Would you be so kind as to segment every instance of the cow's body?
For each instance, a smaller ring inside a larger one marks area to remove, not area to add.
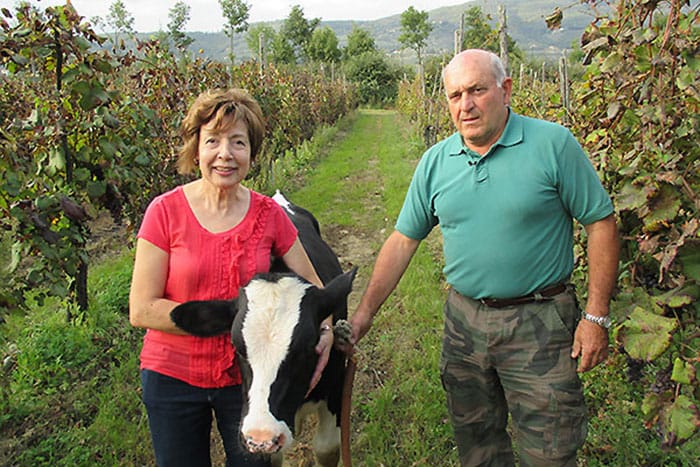
[[[336,349],[332,349],[328,363],[320,381],[306,399],[308,386],[318,359],[315,348],[320,336],[320,323],[332,312],[334,321],[347,318],[347,301],[355,271],[344,274],[336,255],[321,237],[317,221],[309,212],[290,203],[278,192],[274,198],[285,210],[299,232],[299,238],[325,287],[321,290],[289,272],[282,261],[274,261],[270,273],[256,275],[250,283],[241,289],[239,297],[232,301],[205,301],[184,303],[172,311],[172,319],[181,328],[197,335],[212,335],[231,330],[233,343],[236,347],[243,381],[244,405],[241,429],[242,439],[249,451],[272,455],[273,464],[281,465],[283,451],[292,445],[294,428],[300,426],[301,417],[310,412],[317,412],[319,421],[314,443],[314,450],[320,465],[336,466],[339,458],[340,444],[339,418],[346,357]]]

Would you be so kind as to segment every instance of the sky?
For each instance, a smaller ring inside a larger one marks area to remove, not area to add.
[[[324,21],[333,20],[371,20],[402,13],[411,6],[420,11],[427,11],[444,6],[460,5],[470,0],[249,0],[245,0],[251,5],[248,23],[285,19],[294,5],[301,5],[306,19],[320,18]],[[134,19],[134,29],[138,32],[151,32],[167,29],[168,13],[178,0],[122,0],[127,10]],[[185,28],[188,31],[214,32],[222,30],[224,22],[221,9],[218,0],[181,0],[190,6],[190,19]],[[103,19],[108,15],[110,6],[115,0],[72,0],[71,2],[79,14],[89,19],[98,15]],[[54,5],[64,4],[66,0],[29,0],[41,9]],[[0,7],[5,7],[13,11],[18,0],[0,0]]]

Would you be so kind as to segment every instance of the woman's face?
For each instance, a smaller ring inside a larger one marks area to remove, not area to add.
[[[232,117],[226,117],[220,129],[214,129],[214,121],[209,122],[200,128],[198,149],[199,166],[203,179],[217,189],[228,189],[238,186],[246,177],[250,169],[251,148],[248,133],[248,128],[242,120],[234,121]]]

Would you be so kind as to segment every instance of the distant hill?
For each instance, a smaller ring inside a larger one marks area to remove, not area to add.
[[[498,21],[498,5],[502,4],[506,7],[508,31],[519,47],[531,57],[554,60],[561,56],[562,52],[571,48],[573,42],[577,42],[586,26],[594,19],[594,13],[588,6],[576,2],[557,0],[476,0],[458,5],[429,10],[429,18],[434,27],[428,41],[426,55],[451,52],[453,48],[455,30],[459,28],[461,13],[474,6],[480,6],[484,13],[491,16],[491,24],[495,27]],[[374,20],[368,21],[321,21],[321,27],[328,26],[336,33],[341,45],[345,45],[347,36],[355,24],[371,33],[380,49],[396,56],[403,62],[411,63],[415,60],[414,53],[409,50],[402,51],[397,39],[400,33],[400,14]],[[212,59],[223,60],[227,57],[229,40],[223,32],[216,33],[190,32],[189,36],[195,40],[190,49],[194,52],[201,50],[204,55]],[[544,18],[558,6],[565,11],[561,29],[556,31],[547,30]],[[249,59],[254,55],[248,50],[244,33],[234,38],[234,50],[237,60]],[[278,28],[281,21],[267,23]]]

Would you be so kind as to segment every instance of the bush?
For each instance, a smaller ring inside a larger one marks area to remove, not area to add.
[[[404,71],[392,64],[383,54],[376,52],[367,52],[351,58],[345,63],[344,68],[348,80],[356,84],[358,88],[360,103],[364,105],[382,107],[394,105],[398,91],[398,84]]]

